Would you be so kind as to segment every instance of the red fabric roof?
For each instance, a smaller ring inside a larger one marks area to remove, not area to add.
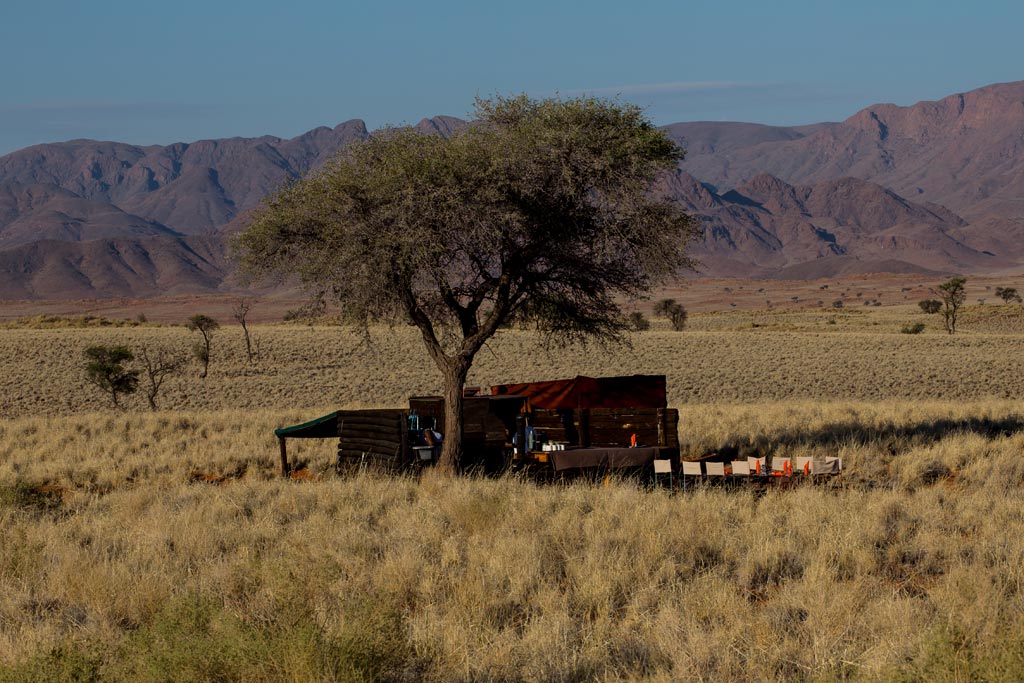
[[[491,387],[492,395],[518,395],[527,397],[532,407],[546,409],[607,408],[667,408],[666,379],[664,375],[634,375],[630,376],[595,378],[580,376],[570,379],[539,382],[496,385]]]

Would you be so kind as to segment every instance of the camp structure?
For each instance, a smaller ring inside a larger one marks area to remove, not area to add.
[[[491,386],[493,396],[514,395],[525,397],[527,406],[524,418],[518,425],[514,461],[525,466],[545,464],[557,472],[595,468],[618,469],[650,465],[656,459],[667,459],[677,462],[679,457],[678,410],[667,408],[667,384],[664,375],[634,375],[630,376],[594,378],[582,376],[565,380]]]
[[[390,467],[401,466],[405,462],[409,448],[408,442],[407,411],[399,409],[372,409],[368,410],[340,410],[304,423],[274,430],[279,441],[281,474],[288,477],[290,470],[287,453],[287,439],[330,438],[339,438],[338,455],[339,463],[344,458],[357,458],[362,462],[372,461]]]
[[[602,378],[580,377],[542,382],[493,385],[489,395],[468,395],[463,402],[463,442],[465,456],[459,467],[493,473],[512,468],[544,469],[560,472],[593,468],[625,468],[649,465],[656,459],[679,460],[678,410],[667,408],[665,376],[638,375]],[[410,397],[408,409],[340,410],[302,424],[274,430],[280,445],[281,473],[288,476],[287,440],[297,438],[338,438],[337,464],[339,468],[370,463],[390,469],[414,468],[432,464],[439,452],[439,446],[425,442],[426,431],[445,434],[444,398],[435,396]]]

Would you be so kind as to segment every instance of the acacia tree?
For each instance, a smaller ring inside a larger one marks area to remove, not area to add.
[[[208,368],[211,357],[212,338],[215,332],[219,327],[219,323],[211,317],[203,314],[196,314],[191,317],[186,324],[187,329],[191,331],[198,331],[202,337],[202,341],[196,343],[193,347],[193,355],[202,365],[202,370],[199,378],[206,378],[208,374]]]
[[[232,316],[241,326],[243,333],[248,363],[252,364],[254,359],[254,352],[251,338],[247,323],[247,317],[252,305],[251,301],[243,298],[238,300],[233,306],[231,310]]]
[[[1010,287],[996,287],[995,291],[995,295],[1001,299],[1007,304],[1016,301],[1017,303],[1021,303],[1022,299],[1016,288]]]
[[[141,364],[147,381],[145,389],[146,397],[151,410],[158,411],[156,400],[166,379],[177,372],[185,365],[187,358],[158,349],[152,352],[145,346],[141,346],[139,354]]]
[[[374,320],[405,321],[417,327],[431,359],[443,374],[446,432],[438,467],[450,473],[461,459],[463,388],[473,360],[486,341],[508,320],[531,320],[548,340],[560,343],[620,340],[629,325],[619,301],[645,295],[652,287],[691,264],[685,252],[696,225],[678,206],[651,193],[658,173],[673,169],[684,153],[635,106],[591,98],[534,100],[524,96],[476,100],[474,124],[447,138],[394,128],[350,146],[321,170],[282,189],[257,210],[239,240],[243,269],[252,276],[297,275],[312,292],[330,292],[340,303],[345,319],[365,325]]]
[[[84,354],[87,361],[85,368],[87,381],[109,395],[115,408],[120,408],[120,395],[128,395],[136,391],[138,385],[139,371],[126,369],[125,365],[134,359],[133,353],[125,346],[93,346],[85,349]]]
[[[965,287],[966,279],[962,277],[955,277],[938,286],[938,295],[942,303],[941,311],[946,331],[951,335],[955,333],[958,314],[960,309],[966,300],[966,292]]]

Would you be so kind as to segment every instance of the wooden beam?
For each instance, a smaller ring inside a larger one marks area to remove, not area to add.
[[[286,438],[282,436],[279,437],[280,453],[281,475],[283,477],[288,477],[290,469],[287,457],[286,442]]]

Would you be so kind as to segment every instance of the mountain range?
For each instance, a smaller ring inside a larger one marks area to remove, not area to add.
[[[840,273],[915,272],[934,274],[997,272],[1021,267],[1024,253],[1024,82],[994,85],[913,106],[873,105],[840,122],[787,127],[725,122],[676,123],[664,128],[688,153],[678,169],[660,181],[657,191],[680,202],[700,221],[700,233],[693,250],[705,275],[815,279]],[[362,121],[352,119],[333,128],[320,127],[294,138],[234,138],[152,146],[82,140],[34,146],[0,157],[0,299],[94,298],[219,291],[233,286],[227,236],[245,227],[245,214],[282,183],[319,166],[346,145],[371,135]],[[467,123],[454,117],[435,117],[416,124],[422,132],[448,135]]]

